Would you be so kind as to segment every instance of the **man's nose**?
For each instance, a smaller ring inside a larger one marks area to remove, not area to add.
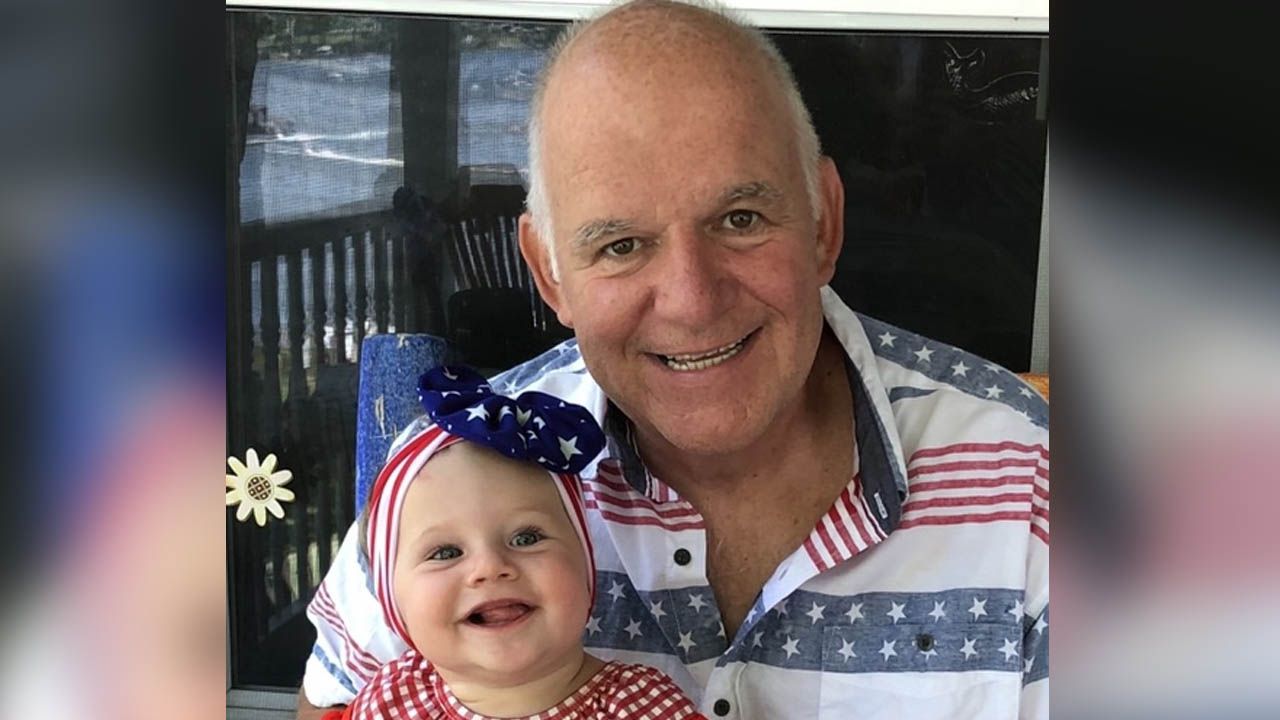
[[[468,585],[477,585],[496,580],[508,580],[518,578],[518,571],[505,549],[493,548],[487,548],[473,552],[467,578]]]
[[[720,246],[700,228],[685,227],[671,230],[663,245],[654,275],[655,291],[655,309],[661,317],[698,329],[710,326],[727,308],[732,301],[730,275],[726,266],[729,250]]]

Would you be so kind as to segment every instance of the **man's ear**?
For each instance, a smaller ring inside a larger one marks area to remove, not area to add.
[[[843,185],[834,162],[830,157],[824,156],[819,159],[818,175],[820,215],[817,228],[817,243],[816,247],[819,276],[824,284],[829,283],[834,275],[836,261],[842,249],[844,237],[844,213],[845,207]]]
[[[545,241],[540,235],[530,213],[524,212],[518,219],[518,235],[521,252],[529,268],[539,293],[548,306],[555,312],[560,323],[566,327],[572,328],[572,317],[563,296],[563,289],[553,270],[553,261],[550,254],[549,242]]]

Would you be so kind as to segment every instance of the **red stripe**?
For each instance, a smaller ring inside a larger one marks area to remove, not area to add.
[[[842,554],[837,549],[826,528],[825,520],[827,516],[824,516],[818,523],[815,529],[817,536],[821,541],[828,554],[836,564],[842,559]]]
[[[991,453],[1012,450],[1024,452],[1036,452],[1046,459],[1049,458],[1048,449],[1041,445],[1028,445],[1010,441],[998,443],[964,443],[918,450],[911,456],[909,463],[919,458],[939,457],[948,454],[971,453]]]
[[[321,617],[342,636],[344,644],[347,650],[345,654],[347,667],[354,672],[363,680],[367,680],[378,669],[377,659],[354,642],[337,612],[322,583],[312,606]]]
[[[618,508],[637,509],[647,510],[660,517],[671,518],[700,517],[699,513],[691,508],[670,508],[662,509],[656,508],[649,499],[641,497],[620,497],[587,488],[584,493],[585,496]]]
[[[1039,527],[1038,525],[1032,524],[1030,527],[1031,532],[1043,541],[1046,545],[1050,544],[1049,536],[1048,532]]]
[[[631,516],[609,511],[601,506],[593,500],[588,500],[585,504],[588,509],[597,510],[604,519],[626,525],[644,525],[660,527],[672,531],[696,529],[704,529],[704,525],[701,521],[691,522],[667,522],[655,517],[647,516]]]
[[[812,535],[803,542],[803,546],[809,555],[814,565],[820,572],[827,569],[825,564],[812,541]]]
[[[1032,511],[1033,515],[1041,517],[1047,521],[1050,519],[1049,514],[1048,508],[1043,507],[1036,505],[1038,506],[1033,506]]]
[[[1044,467],[1037,466],[1036,472],[1036,476],[1047,481],[1049,478],[1049,469]]]
[[[911,494],[940,490],[966,488],[985,488],[998,487],[1006,485],[1030,485],[1034,483],[1032,476],[1006,475],[992,478],[957,479],[916,482],[909,484],[909,490]]]
[[[847,487],[842,493],[838,501],[842,501],[854,530],[862,541],[863,545],[868,548],[876,543],[865,527],[859,508],[850,493]],[[833,513],[833,521],[853,553],[859,552],[858,545],[849,534],[846,525],[837,513]]]
[[[1050,497],[1049,491],[1038,484],[1034,486],[1034,494],[1038,497],[1048,501]]]
[[[949,525],[973,523],[977,524],[1009,520],[1029,521],[1030,517],[1030,511],[1004,511],[981,514],[947,515],[934,515],[905,519],[900,523],[899,528],[905,528],[926,525]]]
[[[925,474],[971,470],[995,470],[1016,467],[1039,468],[1039,460],[1016,458],[1003,458],[994,460],[966,461],[957,461],[916,467],[908,470],[908,477],[910,478]]]
[[[948,507],[993,505],[1008,502],[1028,501],[1032,497],[1031,493],[1005,493],[991,496],[978,496],[948,497],[909,501],[903,507],[903,514],[915,511],[935,507]]]

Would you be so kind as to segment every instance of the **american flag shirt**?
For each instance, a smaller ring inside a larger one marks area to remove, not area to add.
[[[705,720],[692,703],[667,676],[650,667],[609,662],[572,695],[552,707],[519,720]],[[336,720],[394,720],[400,718],[416,718],[420,720],[490,720],[466,707],[450,690],[445,682],[427,659],[410,649],[405,654],[382,667]]]
[[[493,379],[495,392],[538,389],[590,408],[606,428],[610,440],[603,454],[581,474],[597,568],[595,605],[583,636],[588,651],[601,658],[652,666],[670,676],[709,718],[1048,718],[1049,476],[1048,408],[1046,402],[1012,373],[963,351],[855,313],[829,288],[822,288],[825,321],[845,350],[854,403],[855,467],[848,484],[797,549],[775,569],[734,638],[726,636],[705,570],[706,532],[700,513],[644,468],[629,442],[629,431],[590,376],[573,340]],[[314,705],[347,704],[381,667],[407,650],[382,621],[352,528],[308,610],[318,636],[305,672],[304,691]]]

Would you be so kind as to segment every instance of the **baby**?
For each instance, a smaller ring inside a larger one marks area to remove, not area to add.
[[[515,399],[494,395],[481,376],[465,368],[438,367],[421,377],[420,398],[435,423],[407,441],[392,457],[374,482],[361,521],[375,592],[388,623],[411,649],[379,670],[346,710],[331,712],[325,719],[368,720],[387,717],[450,718],[703,718],[667,675],[645,666],[605,662],[584,652],[581,640],[594,598],[594,567],[577,474],[603,447],[604,437],[589,411],[542,393],[528,392]]]

